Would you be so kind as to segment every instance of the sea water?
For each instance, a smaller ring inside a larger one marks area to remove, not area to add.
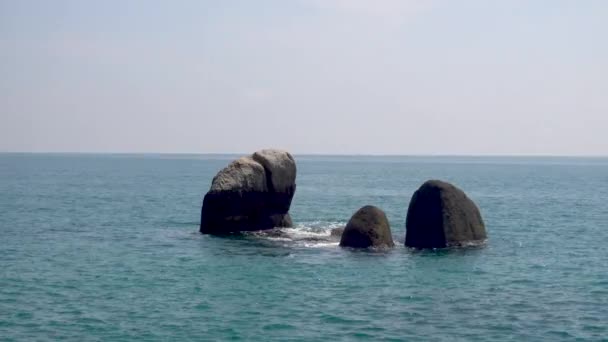
[[[0,340],[12,341],[91,340],[117,341],[247,340],[256,341],[281,340],[308,341],[339,340],[536,341],[608,340],[608,158],[295,156],[298,169],[296,194],[290,211],[296,226],[279,232],[218,237],[198,234],[201,201],[216,172],[238,156],[228,155],[99,155],[77,154],[0,154]],[[488,243],[482,248],[419,251],[403,247],[407,209],[412,193],[427,179],[443,179],[460,187],[479,205],[488,233]],[[357,251],[340,248],[329,230],[342,226],[357,209],[370,203],[386,211],[397,246],[389,251]]]

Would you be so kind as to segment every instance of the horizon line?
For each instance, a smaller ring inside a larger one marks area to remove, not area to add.
[[[300,156],[334,156],[357,157],[528,157],[553,158],[557,157],[568,158],[608,158],[608,154],[540,154],[523,153],[519,154],[515,153],[495,154],[487,153],[489,154],[462,154],[458,153],[450,154],[446,154],[438,153],[434,154],[412,153],[408,154],[392,153],[334,153],[312,152],[296,153],[285,150],[293,155]],[[254,152],[158,152],[121,152],[73,151],[0,151],[0,154],[35,154],[58,155],[209,155],[213,156],[230,155],[248,155]]]

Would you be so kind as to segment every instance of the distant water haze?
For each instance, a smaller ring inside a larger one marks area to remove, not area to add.
[[[47,152],[246,153],[265,147],[279,147],[297,154],[517,155],[608,155],[608,45],[605,38],[608,28],[608,1],[372,1],[354,0],[182,1],[175,3],[159,1],[0,1],[0,151]]]

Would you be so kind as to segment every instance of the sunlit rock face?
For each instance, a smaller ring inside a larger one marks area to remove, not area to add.
[[[206,234],[227,234],[242,231],[246,231],[270,229],[277,227],[291,227],[293,223],[289,214],[289,209],[295,192],[296,166],[294,158],[288,152],[274,149],[256,151],[253,155],[237,159],[220,171],[214,178],[210,189],[204,197],[201,212],[200,232]]]

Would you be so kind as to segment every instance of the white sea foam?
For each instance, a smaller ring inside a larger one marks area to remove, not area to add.
[[[289,242],[293,240],[291,238],[283,237],[273,237],[267,236],[263,238],[266,238],[267,240],[274,241],[282,241]]]
[[[323,242],[309,243],[305,242],[301,243],[301,246],[305,247],[314,248],[321,248],[336,247],[340,244],[339,243],[338,241],[334,242]]]
[[[292,228],[281,228],[265,231],[254,232],[250,235],[272,241],[282,242],[286,245],[302,247],[319,248],[334,247],[338,245],[339,237],[331,234],[332,230],[336,228],[344,227],[345,224],[341,222],[330,222],[315,221],[309,222],[301,223]]]

